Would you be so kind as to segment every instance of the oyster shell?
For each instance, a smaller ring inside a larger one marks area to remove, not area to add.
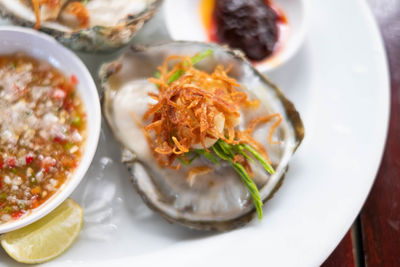
[[[66,25],[62,23],[59,14],[55,15],[41,10],[42,16],[57,16],[60,18],[56,21],[45,21],[41,23],[40,30],[49,34],[65,45],[75,50],[81,50],[89,52],[108,51],[114,50],[124,45],[130,41],[134,35],[143,25],[146,21],[150,19],[161,4],[162,0],[90,0],[86,6],[91,16],[91,20],[88,28],[78,29]],[[29,0],[0,0],[0,15],[11,20],[14,24],[33,28],[36,22],[34,12],[31,6]],[[108,14],[112,11],[112,15]]]
[[[256,112],[241,115],[242,125],[256,116],[279,112],[284,120],[275,132],[274,138],[281,141],[280,145],[270,145],[267,141],[268,126],[261,127],[254,132],[253,137],[266,146],[276,172],[271,176],[260,166],[253,164],[254,180],[259,189],[261,198],[264,202],[269,199],[281,184],[291,156],[303,139],[304,129],[300,116],[293,105],[278,88],[255,70],[251,64],[241,54],[217,45],[193,42],[172,42],[139,49],[133,48],[115,61],[103,65],[99,73],[104,91],[103,100],[103,111],[109,125],[122,147],[122,160],[130,171],[134,186],[146,204],[170,222],[177,223],[196,229],[225,231],[244,225],[252,219],[255,213],[251,196],[231,166],[222,164],[213,167],[212,172],[198,179],[191,186],[185,179],[188,169],[185,165],[178,171],[159,167],[152,155],[145,138],[131,114],[141,118],[151,101],[147,93],[158,89],[145,79],[153,76],[157,68],[167,56],[174,54],[192,55],[210,48],[214,50],[213,55],[198,63],[195,67],[211,72],[217,64],[232,65],[229,75],[246,88],[249,97],[260,99],[262,103]],[[204,159],[196,159],[190,167],[207,164]]]

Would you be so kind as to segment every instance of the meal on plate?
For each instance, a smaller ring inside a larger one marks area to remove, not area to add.
[[[131,172],[136,189],[148,205],[171,222],[176,222],[192,228],[210,230],[227,230],[244,224],[250,220],[256,212],[261,220],[263,202],[270,198],[282,181],[289,159],[302,140],[304,132],[301,120],[293,105],[285,98],[279,89],[266,80],[245,60],[218,46],[209,44],[177,42],[129,52],[115,62],[104,65],[100,72],[105,90],[104,101],[104,113],[114,134],[123,146],[123,161]]]
[[[162,0],[0,0],[0,14],[11,19],[15,24],[26,26],[34,27],[52,35],[65,44],[75,49],[80,49],[91,51],[107,50],[120,47],[131,39],[136,31],[141,28],[144,22],[151,18],[156,9]]]
[[[259,61],[266,59],[279,49],[281,38],[281,34],[280,29],[288,24],[285,16],[279,8],[270,0],[202,0],[202,17],[209,36],[210,41],[226,44],[233,48],[241,49],[250,60]]]
[[[54,194],[72,175],[79,164],[83,152],[86,135],[86,116],[82,101],[76,90],[77,80],[76,76],[66,77],[47,62],[37,60],[21,53],[10,55],[0,55],[0,223],[4,223],[18,218],[41,205]]]

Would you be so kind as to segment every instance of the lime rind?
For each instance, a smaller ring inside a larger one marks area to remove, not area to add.
[[[1,245],[10,257],[19,262],[23,263],[34,264],[43,263],[57,257],[65,252],[75,241],[82,227],[83,219],[83,210],[76,202],[71,199],[67,199],[58,207],[52,212],[38,221],[28,226],[12,232],[4,234],[1,238]]]

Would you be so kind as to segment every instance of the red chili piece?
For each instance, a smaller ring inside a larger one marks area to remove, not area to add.
[[[11,168],[14,168],[16,165],[16,160],[13,156],[13,158],[10,158],[6,160],[7,165]]]
[[[64,139],[58,136],[54,137],[53,141],[57,143],[61,143],[65,140]]]
[[[75,85],[77,85],[79,82],[77,78],[73,73],[70,78],[72,83]]]
[[[32,163],[34,159],[32,155],[27,155],[25,159],[26,160],[26,164],[31,164]]]
[[[20,211],[16,211],[12,213],[12,218],[16,219],[22,216],[24,212]]]

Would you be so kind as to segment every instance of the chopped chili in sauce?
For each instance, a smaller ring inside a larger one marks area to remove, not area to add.
[[[75,76],[67,77],[53,67],[49,63],[37,60],[22,54],[16,54],[9,56],[0,56],[0,224],[20,217],[28,211],[41,205],[50,197],[69,179],[80,162],[83,151],[83,144],[86,138],[86,117],[82,101],[76,90],[77,79]]]

